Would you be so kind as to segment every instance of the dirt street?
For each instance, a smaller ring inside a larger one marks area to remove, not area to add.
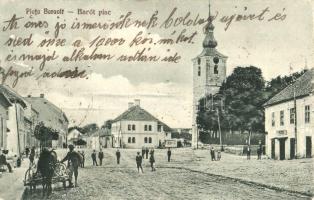
[[[156,150],[157,171],[152,172],[149,166],[148,160],[144,159],[144,173],[138,173],[135,162],[136,150],[121,150],[122,157],[120,166],[116,164],[115,153],[114,149],[104,149],[105,157],[103,166],[93,167],[91,160],[89,150],[86,154],[86,167],[79,170],[79,187],[64,190],[61,185],[55,186],[53,193],[50,199],[114,199],[128,199],[132,200],[139,199],[226,199],[269,199],[281,199],[310,199],[309,197],[298,194],[285,191],[281,191],[253,184],[219,176],[212,175],[201,171],[196,171],[185,168],[174,161],[173,163],[167,163],[164,155],[164,151]],[[25,199],[41,199],[41,195],[38,191],[37,193],[26,196]]]

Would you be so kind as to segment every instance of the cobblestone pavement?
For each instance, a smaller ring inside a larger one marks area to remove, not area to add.
[[[103,166],[95,167],[91,165],[91,160],[88,152],[86,155],[86,167],[79,170],[79,187],[64,190],[61,185],[55,186],[53,193],[50,199],[128,199],[204,199],[269,199],[310,199],[310,197],[295,193],[282,190],[278,190],[252,183],[239,181],[238,179],[226,178],[223,176],[218,176],[207,173],[201,170],[192,170],[193,166],[198,166],[195,162],[195,158],[187,155],[181,160],[175,156],[170,164],[166,162],[165,154],[165,150],[156,150],[157,172],[150,172],[148,160],[144,159],[144,173],[138,173],[135,164],[135,160],[136,150],[121,150],[121,164],[117,165],[115,161],[115,153],[113,149],[105,149],[105,160]],[[25,199],[41,199],[39,192],[26,196]],[[191,167],[186,169],[185,165]]]

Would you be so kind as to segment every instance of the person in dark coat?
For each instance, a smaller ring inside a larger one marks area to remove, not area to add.
[[[78,169],[83,159],[80,153],[74,151],[74,146],[72,145],[68,145],[69,151],[65,157],[61,162],[68,161],[68,168],[70,169],[69,186],[69,187],[73,187],[72,177],[74,172],[75,182],[75,187],[79,186],[77,185],[78,173]]]
[[[142,158],[144,158],[145,152],[145,147],[143,145],[142,150]]]
[[[85,164],[85,155],[84,151],[81,152],[82,158],[81,167],[84,168]]]
[[[167,152],[168,162],[170,162],[171,156],[171,149],[169,147]]]
[[[213,161],[217,160],[215,158],[215,150],[213,146],[212,146],[210,150],[211,158],[212,162]]]
[[[6,165],[10,173],[14,172],[12,170],[12,169],[11,165],[7,162],[6,157],[3,153],[1,149],[0,150],[0,165]]]
[[[93,150],[93,153],[91,155],[94,167],[95,165],[98,166],[96,156],[96,150]]]
[[[25,150],[26,157],[28,157],[28,156],[30,152],[30,150],[27,146]]]
[[[99,163],[101,167],[102,165],[102,161],[104,157],[104,154],[102,150],[100,150],[100,152],[98,153]]]
[[[138,172],[139,174],[139,170],[140,168],[143,174],[142,161],[143,158],[140,154],[140,152],[137,152],[136,161]]]
[[[156,171],[155,167],[155,163],[154,154],[151,150],[150,155],[149,161],[151,165],[152,171]]]
[[[145,150],[146,159],[148,159],[149,150],[147,146]]]
[[[118,148],[116,152],[117,164],[119,165],[120,164],[120,160],[121,154]]]
[[[251,160],[250,159],[251,150],[249,144],[247,147],[247,160]]]

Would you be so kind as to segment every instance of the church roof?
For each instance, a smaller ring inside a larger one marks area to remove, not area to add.
[[[284,102],[289,101],[294,99],[294,92],[296,98],[301,98],[308,95],[314,91],[314,68],[312,68],[312,69],[306,72],[300,77],[292,84],[288,86],[274,96],[270,99],[264,104],[264,107],[266,107]]]
[[[199,55],[198,56],[198,57],[209,56],[216,56],[216,55],[220,57],[226,58],[228,57],[219,52],[214,48],[204,48],[201,54]]]

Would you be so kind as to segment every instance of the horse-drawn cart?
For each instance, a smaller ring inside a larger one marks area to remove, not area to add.
[[[38,171],[36,166],[34,165],[28,169],[25,174],[24,181],[24,186],[29,187],[30,191],[37,188],[35,187],[38,185],[42,185],[43,183],[43,178],[40,172]],[[68,172],[65,164],[58,162],[55,164],[54,173],[52,177],[51,182],[53,184],[60,182],[63,183],[63,186],[65,189],[66,185],[66,181],[70,180],[69,179],[69,174]]]

